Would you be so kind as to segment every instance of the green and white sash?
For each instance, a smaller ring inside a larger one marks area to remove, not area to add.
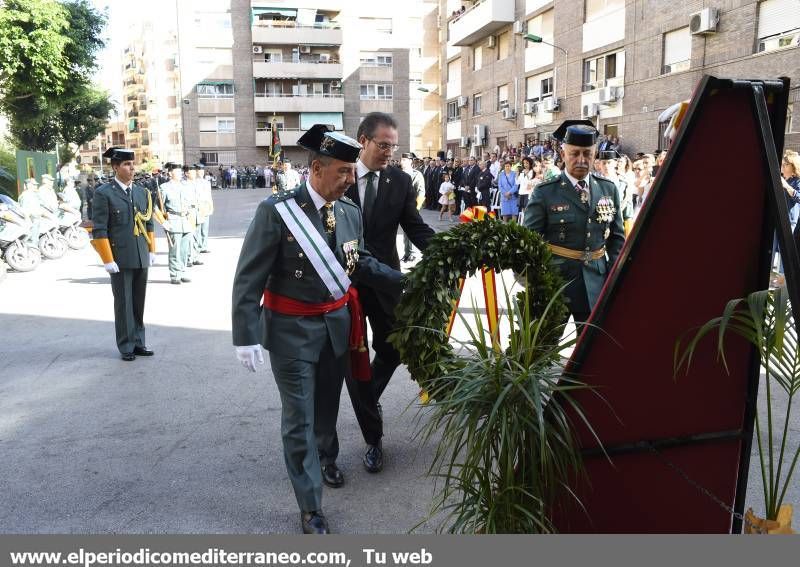
[[[294,199],[287,199],[276,204],[275,208],[302,249],[335,300],[339,299],[346,294],[351,285],[349,277],[320,233]]]

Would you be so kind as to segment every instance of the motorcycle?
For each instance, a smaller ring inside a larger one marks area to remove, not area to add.
[[[4,195],[0,195],[0,256],[11,269],[20,272],[26,272],[35,269],[41,262],[41,255],[38,249],[28,245],[27,240],[32,227],[21,208],[12,200]]]
[[[90,236],[87,230],[81,226],[82,222],[81,215],[76,211],[69,209],[59,208],[58,216],[59,224],[59,230],[66,240],[70,249],[77,250],[84,248],[90,242]]]
[[[46,214],[40,218],[39,229],[38,247],[44,257],[48,259],[58,259],[64,256],[69,248],[68,242],[64,235],[59,231],[59,221],[56,212],[45,205],[41,205]]]

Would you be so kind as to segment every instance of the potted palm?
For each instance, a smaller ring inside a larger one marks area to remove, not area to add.
[[[789,449],[789,439],[793,397],[800,388],[800,353],[797,330],[785,285],[774,289],[758,291],[727,303],[722,315],[707,322],[687,341],[678,340],[675,351],[675,374],[684,368],[688,371],[699,340],[716,330],[718,357],[727,370],[725,354],[725,338],[730,333],[743,338],[756,348],[763,371],[763,393],[766,404],[766,416],[756,415],[755,429],[765,506],[765,518],[758,518],[750,508],[746,516],[745,528],[747,533],[792,533],[791,524],[792,508],[784,500],[800,455],[800,446],[793,450]],[[786,397],[786,409],[779,412],[779,396]]]

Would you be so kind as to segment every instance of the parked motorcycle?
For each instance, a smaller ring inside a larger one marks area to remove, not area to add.
[[[74,250],[78,250],[83,248],[90,242],[90,236],[87,230],[81,226],[82,220],[80,213],[71,209],[59,208],[58,219],[59,217],[59,230],[66,240],[69,247]]]
[[[59,231],[59,221],[57,212],[42,204],[42,207],[46,214],[40,217],[39,226],[39,230],[38,247],[43,256],[48,259],[58,259],[64,256],[69,248],[68,242],[64,235]]]
[[[11,269],[20,272],[26,272],[35,269],[41,262],[41,255],[39,250],[26,243],[32,227],[21,208],[11,199],[4,195],[0,195],[0,256]]]

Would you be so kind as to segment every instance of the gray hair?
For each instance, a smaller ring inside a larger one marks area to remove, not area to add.
[[[310,152],[308,160],[309,169],[314,161],[319,161],[323,166],[327,166],[331,164],[333,159],[332,157],[316,152]]]

